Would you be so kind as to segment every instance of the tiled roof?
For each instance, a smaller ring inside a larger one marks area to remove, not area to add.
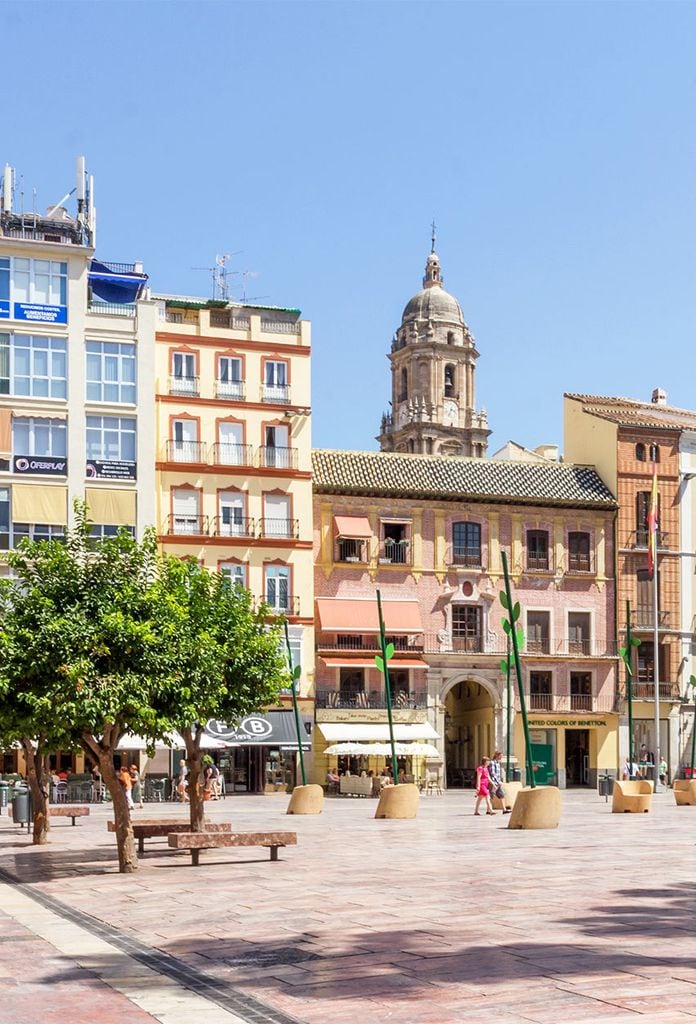
[[[696,412],[675,407],[613,396],[601,396],[567,393],[565,397],[582,403],[585,411],[621,425],[659,429],[696,429]]]
[[[412,498],[510,502],[526,504],[612,508],[616,501],[593,468],[561,463],[530,463],[364,451],[314,450],[313,455],[313,483],[315,492]]]

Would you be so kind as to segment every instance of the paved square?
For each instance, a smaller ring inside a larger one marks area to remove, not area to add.
[[[208,807],[212,818],[231,821],[237,830],[296,829],[299,846],[281,851],[279,863],[270,863],[265,849],[204,852],[200,868],[192,868],[188,857],[151,842],[136,876],[123,877],[115,872],[113,837],[106,830],[108,808],[93,808],[92,816],[79,826],[55,825],[50,847],[37,849],[4,817],[0,818],[1,866],[65,904],[109,924],[121,934],[175,957],[194,972],[233,993],[245,995],[304,1024],[346,1024],[365,1021],[427,1024],[597,1021],[610,1024],[648,1017],[655,1024],[696,1019],[696,882],[694,878],[696,808],[676,808],[671,792],[655,796],[651,814],[618,816],[593,792],[564,792],[561,828],[551,832],[508,832],[504,816],[474,818],[472,792],[422,798],[417,821],[374,821],[374,800],[329,798],[321,817],[286,817],[287,797],[234,797]],[[135,816],[169,815],[184,809],[152,804]]]

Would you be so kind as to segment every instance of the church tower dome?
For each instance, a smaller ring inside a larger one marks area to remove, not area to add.
[[[393,339],[389,356],[392,366],[392,393],[391,412],[384,415],[379,439],[382,450],[480,457],[485,457],[490,433],[485,411],[475,411],[475,363],[479,355],[457,299],[444,289],[440,260],[435,251],[435,234],[426,262],[422,289],[411,298],[404,308],[400,325]]]

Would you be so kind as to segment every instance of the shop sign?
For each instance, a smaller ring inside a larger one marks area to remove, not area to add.
[[[86,477],[90,479],[135,480],[137,475],[137,464],[134,462],[89,460],[86,465]]]
[[[55,305],[48,305],[32,303],[14,302],[14,319],[23,321],[36,322],[55,324],[67,324],[67,306]]]
[[[605,720],[558,719],[546,719],[544,720],[529,720],[529,726],[544,727],[568,727],[572,728],[589,727],[606,727],[607,724]]]
[[[9,300],[0,300],[0,318],[9,318],[10,314],[10,305]]]
[[[24,456],[15,456],[13,459],[13,472],[20,474],[57,475],[65,476],[67,473],[67,459],[63,458],[38,457]]]

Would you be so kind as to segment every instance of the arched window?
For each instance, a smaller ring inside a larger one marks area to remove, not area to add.
[[[450,331],[448,331],[447,336],[447,344],[452,346],[455,342],[455,337],[454,332]]]
[[[657,444],[654,443],[650,445],[650,461],[654,463],[660,462],[660,450]]]
[[[444,369],[444,391],[445,397],[453,397],[455,394],[455,367],[451,364],[447,364]]]
[[[644,462],[646,458],[646,451],[644,443],[637,443],[635,447],[635,456],[638,461]]]
[[[408,397],[408,372],[406,368],[403,368],[401,372],[401,391],[399,397],[399,401],[405,401]]]

